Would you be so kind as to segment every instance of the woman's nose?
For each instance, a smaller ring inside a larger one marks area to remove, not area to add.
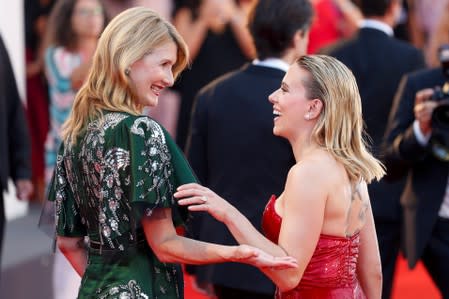
[[[164,79],[164,83],[169,87],[173,86],[174,83],[174,79],[173,74],[171,70],[169,70],[169,72],[168,70]]]
[[[275,94],[276,96],[277,90],[275,91],[269,95],[268,99],[270,103],[275,103],[276,99]]]

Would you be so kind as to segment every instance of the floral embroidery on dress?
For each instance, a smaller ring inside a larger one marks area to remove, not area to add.
[[[151,214],[156,207],[173,207],[176,203],[173,196],[175,184],[179,184],[175,176],[171,148],[175,144],[159,124],[148,117],[139,117],[119,112],[105,112],[103,117],[89,123],[73,145],[66,141],[61,147],[57,157],[57,164],[50,199],[56,201],[57,232],[63,236],[89,236],[89,260],[85,275],[86,279],[80,288],[79,298],[150,298],[183,298],[182,276],[178,265],[161,263],[148,246],[140,221],[140,217]],[[142,267],[142,263],[148,263],[148,267]]]
[[[98,299],[149,299],[148,295],[145,294],[135,280],[131,280],[126,284],[111,287],[105,290],[96,290],[99,295]]]
[[[147,197],[149,193],[154,192],[157,194],[156,198],[155,206],[168,200],[174,202],[173,195],[174,190],[173,185],[170,179],[172,175],[173,171],[171,163],[171,156],[167,147],[164,133],[159,124],[147,117],[140,117],[135,120],[131,128],[131,133],[135,134],[142,137],[146,136],[144,129],[152,133],[145,141],[146,148],[140,154],[145,162],[137,168],[137,169],[145,174],[141,177],[153,177],[152,183],[144,189],[138,197],[142,200]],[[144,187],[145,183],[144,178],[136,182],[136,188]],[[148,217],[152,214],[152,208],[148,208],[145,212]],[[146,128],[141,125],[144,124]]]

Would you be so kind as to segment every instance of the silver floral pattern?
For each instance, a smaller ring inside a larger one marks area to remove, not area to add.
[[[134,264],[131,261],[139,256],[138,251],[146,242],[143,235],[135,233],[140,226],[140,219],[136,219],[133,207],[140,207],[142,216],[151,215],[155,207],[170,207],[174,205],[174,172],[165,134],[159,124],[145,116],[137,117],[129,114],[116,112],[106,112],[103,118],[91,122],[76,144],[63,143],[57,158],[54,182],[50,188],[56,204],[57,234],[66,236],[87,235],[95,251],[89,251],[90,256],[87,271],[91,280],[98,279],[98,287],[92,291],[97,294],[96,298],[150,298],[182,298],[184,293],[180,290],[178,266],[161,263],[154,255],[148,263],[153,265],[146,270],[153,279],[140,280],[135,277],[136,269],[128,269],[129,277],[126,283],[123,279],[123,274],[117,274],[121,278],[115,282],[111,273],[96,273],[94,277],[88,268],[94,266],[93,260],[99,259],[105,261],[105,269],[114,269],[114,263]],[[90,293],[82,283],[80,292]],[[146,287],[152,290],[153,294],[143,291]],[[142,256],[153,254],[146,244],[148,252]],[[107,255],[114,252],[112,261]],[[109,279],[107,283],[101,280],[105,278]],[[122,259],[128,259],[125,263]]]
[[[135,280],[131,280],[126,284],[122,284],[108,288],[110,289],[102,290],[101,289],[97,291],[98,295],[97,298],[100,299],[149,299],[148,295],[145,294]]]

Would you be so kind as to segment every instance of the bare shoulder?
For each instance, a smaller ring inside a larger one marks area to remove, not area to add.
[[[319,153],[311,155],[297,163],[290,169],[289,176],[295,177],[299,177],[307,180],[314,181],[318,180],[320,181],[324,181],[336,175],[341,171],[341,167],[337,161],[329,154],[325,152],[319,152]]]
[[[310,190],[314,190],[313,193],[317,192],[322,193],[326,191],[329,184],[329,175],[332,171],[332,166],[315,157],[310,157],[300,161],[291,168],[288,174],[286,188],[296,190],[302,193],[306,192],[310,192]]]

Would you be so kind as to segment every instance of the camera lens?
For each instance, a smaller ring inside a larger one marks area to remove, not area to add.
[[[432,123],[433,137],[431,143],[431,147],[433,155],[440,160],[447,162],[449,162],[449,99],[444,99],[446,100],[440,101],[438,106],[434,110],[432,116]]]

